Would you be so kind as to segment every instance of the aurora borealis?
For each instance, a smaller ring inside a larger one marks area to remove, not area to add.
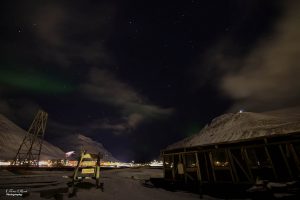
[[[54,79],[46,75],[34,72],[26,72],[7,70],[0,70],[0,80],[1,84],[12,87],[17,90],[24,90],[29,92],[33,92],[49,94],[60,93],[67,93],[72,91],[73,89],[70,85],[61,81],[57,80]]]

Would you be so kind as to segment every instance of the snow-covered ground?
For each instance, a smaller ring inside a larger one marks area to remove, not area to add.
[[[162,188],[150,187],[145,185],[150,178],[162,178],[162,169],[118,169],[116,170],[112,170],[102,171],[101,176],[101,182],[104,183],[104,190],[95,187],[94,180],[85,180],[84,183],[78,185],[75,189],[73,195],[69,196],[73,190],[66,185],[71,179],[64,177],[72,174],[69,172],[62,172],[58,171],[46,172],[48,171],[31,172],[25,175],[17,175],[7,171],[0,171],[0,199],[17,199],[19,198],[5,196],[5,189],[13,188],[15,187],[27,189],[31,193],[23,199],[75,199],[82,199],[121,200],[138,200],[142,199],[149,200],[188,200],[199,199],[199,195],[182,191],[178,191],[174,192],[166,190]],[[203,199],[216,199],[205,195],[204,194]]]

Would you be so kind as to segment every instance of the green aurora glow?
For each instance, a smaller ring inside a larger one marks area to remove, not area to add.
[[[35,92],[51,94],[52,93],[68,93],[74,90],[74,87],[70,86],[70,84],[50,77],[40,73],[31,73],[22,71],[6,70],[0,70],[0,83],[13,87],[20,90],[25,90]]]

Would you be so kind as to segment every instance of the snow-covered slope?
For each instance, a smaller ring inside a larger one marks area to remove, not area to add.
[[[102,144],[96,141],[92,140],[92,139],[81,134],[76,134],[72,135],[69,135],[62,138],[58,141],[54,143],[66,152],[71,151],[75,151],[76,156],[78,156],[83,148],[85,150],[89,153],[94,153],[96,154],[100,152],[103,156],[103,160],[108,161],[117,161],[108,150],[106,150]]]
[[[15,156],[19,147],[23,140],[26,133],[26,131],[25,131],[9,120],[4,116],[0,113],[0,159],[13,159]],[[64,152],[60,149],[51,144],[46,141],[44,141],[41,154],[41,159],[55,159],[64,158]]]
[[[178,148],[195,146],[213,144],[217,143],[230,142],[265,136],[283,134],[291,134],[296,132],[300,132],[300,107],[295,107],[297,108],[292,108],[261,113],[254,113],[250,112],[236,113],[235,114],[231,113],[222,115],[212,120],[211,124],[202,129],[199,133],[178,142],[167,147],[167,149],[174,149]]]

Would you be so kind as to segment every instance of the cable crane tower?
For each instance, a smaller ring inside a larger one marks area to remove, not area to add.
[[[39,110],[30,126],[28,131],[23,140],[23,141],[20,146],[13,162],[12,161],[12,165],[34,166],[38,167],[39,165],[39,161],[43,142],[46,125],[48,117],[48,113],[42,110]]]

